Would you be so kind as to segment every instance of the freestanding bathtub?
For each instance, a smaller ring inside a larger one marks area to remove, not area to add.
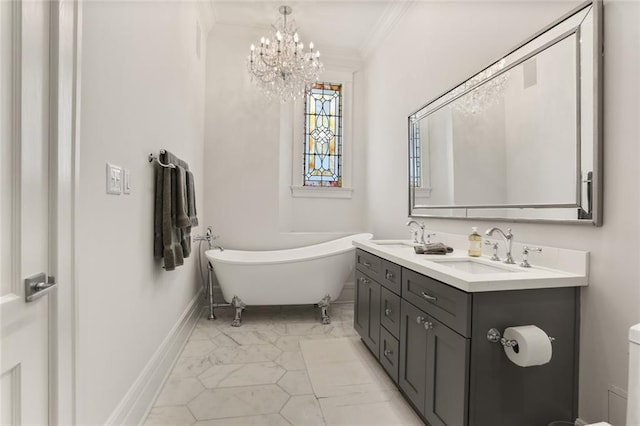
[[[354,263],[352,241],[372,239],[372,234],[361,233],[326,242],[298,248],[269,251],[250,251],[213,249],[204,252],[213,267],[225,301],[236,308],[236,317],[231,325],[240,326],[242,310],[248,305],[271,305],[316,304],[322,309],[322,323],[330,324],[328,309],[330,301],[338,298],[346,281],[352,272]]]

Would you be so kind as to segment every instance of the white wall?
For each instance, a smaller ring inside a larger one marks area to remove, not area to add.
[[[78,339],[77,424],[104,424],[201,287],[196,272],[196,251],[176,271],[165,272],[160,261],[153,259],[154,168],[147,161],[147,154],[165,148],[188,162],[195,176],[200,220],[204,219],[203,175],[205,30],[198,7],[192,3],[168,2],[114,2],[84,1],[82,50],[79,215],[77,226]],[[132,194],[117,196],[105,194],[105,162],[109,162],[131,169]],[[196,26],[198,21],[203,32],[201,59],[196,56]]]
[[[292,127],[292,104],[267,100],[250,81],[245,62],[251,45],[267,32],[250,28],[217,24],[210,33],[207,45],[208,50],[206,108],[205,177],[205,194],[206,225],[214,225],[215,233],[220,236],[219,243],[226,248],[253,249],[262,250],[301,246],[330,239],[336,236],[364,230],[365,163],[357,160],[350,165],[351,185],[354,190],[352,199],[324,199],[292,198],[291,193],[293,162],[303,160],[292,158],[293,144],[303,142],[294,138],[297,133]],[[361,119],[357,111],[363,111],[362,84],[357,71],[353,78],[353,115],[351,137],[345,140],[345,144],[351,144],[352,155],[361,159],[364,148]],[[344,71],[336,62],[323,57],[327,70]],[[303,114],[303,106],[294,113]]]
[[[562,225],[498,223],[502,227],[512,226],[516,241],[591,251],[590,286],[582,291],[582,308],[580,371],[580,417],[589,421],[608,419],[608,385],[627,389],[627,331],[629,326],[640,321],[640,268],[638,264],[638,240],[640,233],[638,217],[640,193],[637,188],[640,180],[638,143],[640,132],[637,118],[640,114],[640,60],[638,46],[640,38],[640,2],[605,2],[605,33],[604,162],[604,226],[600,228]],[[470,75],[573,7],[576,3],[540,2],[416,2],[370,58],[365,68],[367,99],[367,155],[368,165],[367,212],[371,229],[378,238],[409,237],[409,232],[404,225],[407,215],[406,117],[429,100]],[[466,234],[474,224],[483,229],[494,222],[438,220],[426,220],[429,229]],[[611,412],[611,420],[620,413]]]

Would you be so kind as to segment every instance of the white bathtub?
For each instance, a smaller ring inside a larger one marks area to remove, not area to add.
[[[346,281],[350,276],[354,267],[354,254],[353,240],[365,240],[373,238],[371,233],[361,233],[314,245],[297,248],[271,251],[209,250],[205,253],[213,268],[226,302],[239,309],[245,305],[272,305],[317,304],[338,298]]]

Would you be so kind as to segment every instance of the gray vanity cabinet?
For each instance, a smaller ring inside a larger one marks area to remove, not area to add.
[[[580,290],[576,287],[547,288],[469,293],[359,249],[356,258],[356,293],[354,326],[364,342],[428,426],[541,426],[556,420],[577,418],[578,392],[579,304]],[[509,326],[535,324],[554,337],[552,360],[545,365],[522,368],[509,361],[500,344],[487,341],[487,331],[493,327],[503,332]]]
[[[356,292],[355,296],[354,319],[354,327],[370,350],[377,356],[380,346],[380,321],[381,285],[357,269],[355,275],[355,286]]]

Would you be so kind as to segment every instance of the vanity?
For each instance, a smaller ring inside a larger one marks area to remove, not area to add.
[[[490,260],[488,250],[482,258],[468,258],[466,237],[455,236],[446,243],[457,249],[447,255],[417,255],[409,241],[357,241],[355,271],[356,292],[354,326],[365,344],[423,420],[431,426],[545,426],[556,420],[572,421],[578,416],[579,288],[588,284],[588,253],[549,247],[533,248],[520,245],[514,249],[516,262],[521,262],[529,251],[537,252],[530,268]],[[408,116],[408,216],[412,218],[451,219],[481,221],[533,222],[554,224],[602,226],[602,112],[603,29],[602,0],[583,3],[456,86],[433,98]],[[500,336],[529,325],[538,327],[537,349],[544,345],[544,361],[513,363],[514,353],[531,354],[526,339],[516,340]],[[509,257],[512,236],[503,233]]]
[[[545,257],[539,260],[547,265],[528,268],[491,261],[487,257],[469,258],[464,250],[457,249],[446,255],[418,255],[408,241],[391,241],[371,240],[354,242],[356,249],[355,279],[356,285],[354,326],[365,344],[421,418],[429,425],[467,426],[546,426],[550,421],[576,419],[578,411],[579,287],[587,285],[588,252],[544,248]],[[541,366],[521,367],[508,360],[501,343],[488,341],[487,332],[494,328],[502,333],[505,327],[535,325],[553,337],[551,361]]]

